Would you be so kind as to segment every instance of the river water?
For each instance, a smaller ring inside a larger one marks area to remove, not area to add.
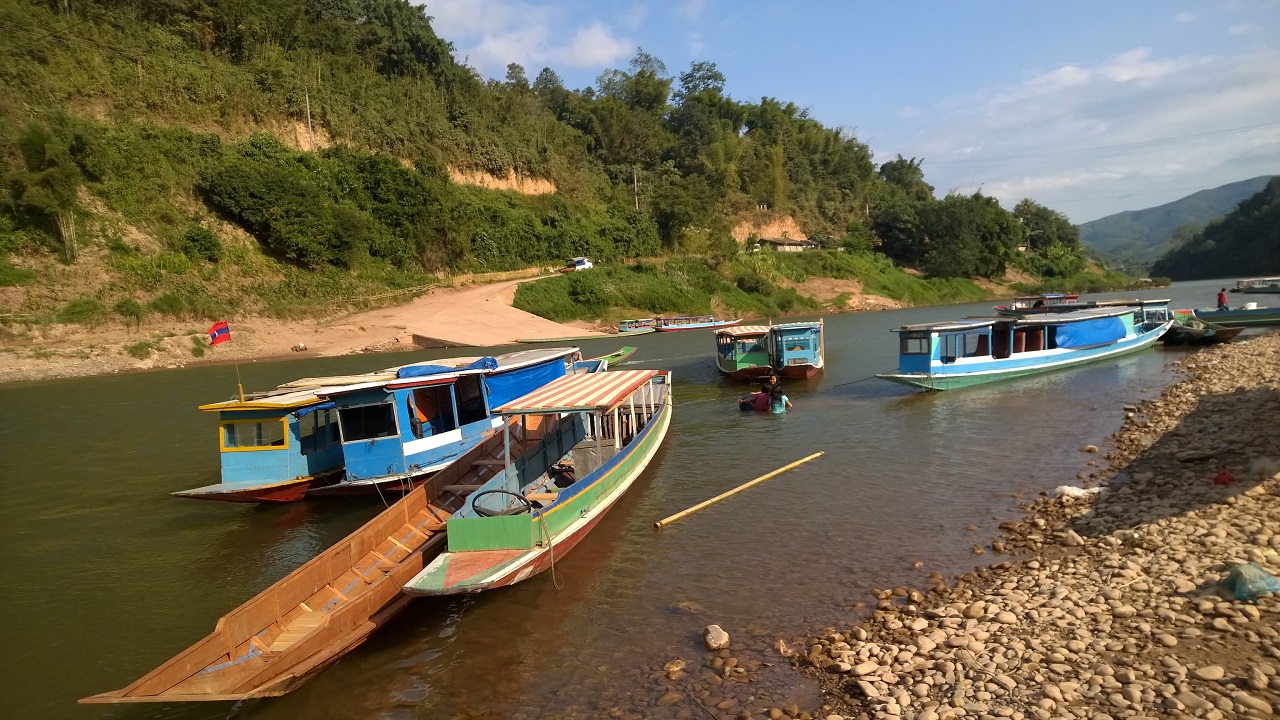
[[[208,633],[220,616],[378,513],[379,499],[310,501],[263,507],[176,499],[167,493],[218,481],[215,418],[194,408],[235,394],[234,368],[222,366],[0,386],[6,421],[0,425],[0,537],[3,541],[0,702],[9,718],[272,718],[601,717],[614,709],[666,718],[685,706],[655,708],[663,663],[682,656],[694,669],[705,661],[699,630],[714,621],[731,633],[736,655],[776,663],[752,689],[812,709],[817,692],[770,649],[776,641],[856,620],[870,588],[922,584],[931,571],[953,576],[978,564],[971,545],[990,543],[999,523],[1016,516],[1017,500],[1075,480],[1089,458],[1078,451],[1119,428],[1123,404],[1154,396],[1177,376],[1166,367],[1189,351],[1157,348],[1115,361],[1018,381],[946,393],[922,393],[867,377],[896,366],[896,338],[888,330],[901,324],[989,313],[989,303],[826,316],[827,371],[817,379],[785,385],[795,407],[785,415],[741,413],[734,402],[746,386],[720,379],[713,366],[714,342],[709,330],[626,339],[640,348],[626,367],[674,370],[675,411],[668,438],[649,470],[585,541],[549,573],[508,589],[461,599],[420,599],[367,643],[289,697],[241,704],[77,706],[75,698],[124,686]],[[260,390],[297,377],[362,371],[459,352],[438,351],[241,365],[245,388]],[[653,531],[652,522],[818,450],[826,455],[665,529]],[[1221,280],[1104,296],[1172,297],[1175,307],[1210,305]],[[614,339],[580,343],[585,355],[605,354],[622,344]]]

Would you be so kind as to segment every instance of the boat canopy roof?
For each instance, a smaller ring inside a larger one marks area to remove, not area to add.
[[[328,393],[341,391],[344,386],[335,385],[331,386],[318,386],[296,389],[282,389],[265,393],[247,394],[243,401],[238,398],[199,406],[199,410],[212,412],[246,410],[269,410],[288,411],[326,402]]]
[[[379,387],[404,387],[444,377],[502,372],[537,364],[557,358],[569,356],[579,351],[577,347],[559,347],[518,351],[489,358],[471,357],[430,360],[389,369],[392,374],[391,379],[349,385],[330,390],[326,395],[336,395]],[[495,362],[481,362],[487,359]]]
[[[1051,300],[1052,299],[1077,299],[1079,294],[1053,293],[1045,293],[1041,294],[1015,297],[1014,300],[1019,301]]]
[[[495,413],[506,415],[545,414],[564,412],[605,411],[617,406],[634,392],[655,377],[666,373],[659,370],[639,370],[611,371],[600,373],[562,376],[544,386],[510,402],[496,409]]]
[[[974,317],[955,321],[944,321],[907,325],[894,329],[893,332],[960,332],[977,330],[997,324],[1009,324],[1023,326],[1039,326],[1058,325],[1127,315],[1134,312],[1132,305],[1120,306],[1085,308],[1068,312],[1058,313],[1031,314],[997,318]],[[1167,300],[1140,301],[1144,305],[1167,305]]]
[[[785,323],[781,323],[772,325],[773,329],[791,330],[814,329],[820,328],[824,324],[820,321],[809,321]]]
[[[770,328],[767,326],[759,326],[752,325],[748,326],[740,326],[718,329],[715,334],[720,335],[736,337],[753,336],[762,336],[768,333]]]

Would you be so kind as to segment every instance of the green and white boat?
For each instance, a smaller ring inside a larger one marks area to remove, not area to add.
[[[658,370],[632,370],[563,377],[494,411],[519,421],[506,423],[504,432],[489,441],[502,443],[502,461],[462,468],[462,479],[452,488],[468,495],[467,503],[447,520],[448,551],[435,558],[402,588],[409,595],[447,595],[479,592],[520,582],[551,567],[581,541],[642,473],[659,449],[669,427],[672,409],[671,372]]]

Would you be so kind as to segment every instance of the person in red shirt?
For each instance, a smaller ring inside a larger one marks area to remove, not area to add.
[[[1217,296],[1217,310],[1229,310],[1226,288],[1222,288]]]

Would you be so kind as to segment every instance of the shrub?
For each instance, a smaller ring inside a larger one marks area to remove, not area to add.
[[[150,341],[146,340],[141,340],[126,347],[127,354],[137,359],[147,359],[155,348],[154,344]]]
[[[137,329],[140,325],[146,314],[146,309],[134,297],[128,297],[120,300],[113,306],[113,312],[122,317],[128,324],[132,324]]]
[[[107,311],[103,303],[93,298],[80,297],[71,301],[58,312],[56,318],[60,323],[75,323],[95,327],[100,324],[106,319]]]
[[[226,305],[197,289],[185,289],[166,293],[153,299],[148,306],[151,311],[181,319],[215,319],[226,314]]]
[[[32,271],[26,269],[13,266],[0,259],[0,286],[18,286],[28,284],[35,280],[36,274]]]
[[[193,223],[187,229],[177,244],[177,248],[183,255],[194,260],[205,260],[211,262],[217,262],[221,259],[223,249],[221,243],[211,230],[198,223]]]
[[[195,335],[191,335],[191,342],[192,345],[191,350],[192,355],[197,358],[201,358],[205,355],[206,349],[203,336]]]

